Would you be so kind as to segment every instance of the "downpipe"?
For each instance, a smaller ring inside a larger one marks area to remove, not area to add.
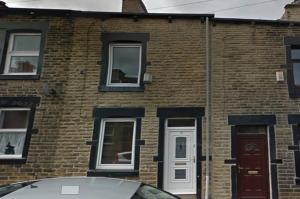
[[[211,75],[210,56],[210,22],[208,17],[206,17],[206,79],[207,77],[206,84],[206,109],[205,113],[206,129],[206,163],[205,168],[206,166],[205,175],[205,199],[209,199],[210,171],[209,157],[210,155],[210,142],[211,122]]]

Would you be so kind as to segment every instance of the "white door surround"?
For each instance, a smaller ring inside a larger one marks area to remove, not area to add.
[[[163,185],[163,189],[174,194],[196,194],[196,161],[197,163],[196,151],[197,147],[196,142],[196,125],[192,126],[182,127],[178,126],[174,127],[168,127],[167,122],[169,120],[166,120],[165,130],[164,157],[164,170]]]

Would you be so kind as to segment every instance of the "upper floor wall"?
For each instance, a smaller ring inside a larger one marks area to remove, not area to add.
[[[204,104],[205,94],[205,25],[202,19],[186,18],[173,19],[165,17],[150,18],[129,16],[108,18],[88,17],[33,16],[15,15],[11,14],[1,18],[0,22],[1,30],[2,57],[1,66],[1,85],[7,89],[1,91],[1,95],[11,95],[30,94],[47,95],[49,90],[56,92],[57,97],[63,98],[74,91],[73,87],[77,87],[76,93],[87,92],[108,100],[100,104],[109,103],[112,96],[119,96],[130,99],[140,100],[140,104],[148,102],[159,104],[173,103],[179,105],[183,103],[190,104]]]
[[[298,24],[292,26],[288,23],[261,21],[239,21],[239,25],[233,20],[226,20],[218,19],[212,31],[212,59],[214,95],[216,101],[225,101],[227,105],[223,107],[228,111],[234,114],[234,111],[247,113],[266,112],[270,113],[280,111],[284,108],[288,112],[298,111],[294,108],[298,102],[298,81],[299,77],[298,72],[297,62],[293,59],[291,53],[294,56],[298,55],[297,40],[300,35],[300,28]]]

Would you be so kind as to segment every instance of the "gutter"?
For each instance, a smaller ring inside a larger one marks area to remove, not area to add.
[[[199,17],[204,19],[205,17],[212,18],[214,17],[214,14],[201,14],[193,13],[189,14],[173,13],[149,13],[119,12],[112,12],[90,11],[71,10],[57,9],[48,9],[26,8],[0,8],[0,15],[8,14],[17,15],[49,16],[59,16],[82,17],[97,17],[101,18],[124,17],[128,17],[151,18],[168,18],[170,17],[174,19],[179,18],[188,18],[199,19]]]
[[[296,26],[300,26],[300,22],[298,21],[280,20],[274,20],[256,19],[252,19],[234,18],[214,18],[213,21],[215,23],[222,23],[239,24],[256,24],[280,26],[288,26],[292,25]]]
[[[205,113],[206,129],[206,145],[205,143],[206,149],[206,155],[205,174],[206,172],[205,181],[205,199],[209,199],[209,192],[210,186],[209,188],[210,183],[209,178],[210,180],[210,166],[209,162],[210,152],[210,142],[211,122],[211,83],[212,85],[211,78],[211,66],[210,53],[211,49],[210,42],[210,22],[208,16],[206,19],[206,109]]]

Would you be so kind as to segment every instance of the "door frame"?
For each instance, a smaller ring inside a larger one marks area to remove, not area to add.
[[[272,188],[270,184],[271,180],[270,176],[270,154],[268,137],[267,130],[267,126],[263,125],[258,125],[256,126],[263,127],[264,127],[264,133],[250,132],[252,133],[237,133],[237,147],[240,147],[239,138],[243,137],[249,139],[248,141],[253,139],[258,140],[262,140],[264,141],[263,144],[265,148],[265,150],[263,151],[266,156],[263,160],[268,164],[263,166],[267,166],[263,168],[265,169],[266,167],[265,175],[267,179],[267,197],[268,199],[272,197],[271,194],[272,196],[271,190]],[[237,174],[237,194],[238,196],[242,193],[239,193],[239,171]],[[239,155],[237,155],[237,168],[239,168]],[[248,128],[249,126],[249,125],[245,126],[244,127]],[[241,124],[239,127],[243,127]]]
[[[164,154],[165,132],[165,123],[166,119],[173,118],[196,118],[196,148],[197,148],[196,152],[197,156],[196,161],[196,192],[197,198],[201,197],[201,176],[202,169],[201,165],[202,155],[202,118],[205,113],[203,107],[174,107],[170,108],[157,108],[157,116],[159,119],[159,124],[158,147],[158,155],[153,157],[153,159],[157,164],[157,187],[163,189],[164,173]]]
[[[187,118],[189,119],[193,119],[195,120],[195,124],[194,127],[168,127],[168,119],[169,119],[168,117],[165,121],[165,138],[168,136],[168,132],[171,131],[175,132],[186,131],[190,132],[192,136],[191,137],[195,143],[196,144],[195,153],[195,157],[197,160],[197,137],[196,133],[197,125],[196,118]],[[195,186],[195,193],[187,193],[181,192],[183,193],[176,193],[181,195],[188,194],[196,194],[197,190],[197,176],[193,181],[195,182],[193,182]],[[166,167],[170,168],[169,161],[165,161],[163,165],[164,169],[164,179],[167,177],[165,171],[166,171]],[[169,154],[170,147],[169,146],[171,145],[166,145],[166,141],[165,139],[164,153],[164,157],[165,155],[165,154]],[[190,174],[196,175],[197,167],[196,163],[195,165],[194,163],[191,168],[193,167],[194,172]],[[163,188],[164,188],[166,184],[166,180],[163,181]],[[180,119],[186,119],[184,118],[177,118]],[[192,145],[189,146],[192,148]]]
[[[277,164],[281,164],[283,160],[276,159],[276,145],[274,125],[276,124],[276,115],[244,115],[238,116],[228,116],[228,124],[231,125],[231,158],[230,163],[232,163],[231,170],[232,199],[237,199],[237,178],[238,174],[237,161],[237,126],[254,125],[262,125],[266,126],[267,130],[266,132],[268,144],[268,153],[269,175],[269,194],[271,199],[278,199],[278,189],[277,168]],[[225,162],[229,162],[226,159]]]

